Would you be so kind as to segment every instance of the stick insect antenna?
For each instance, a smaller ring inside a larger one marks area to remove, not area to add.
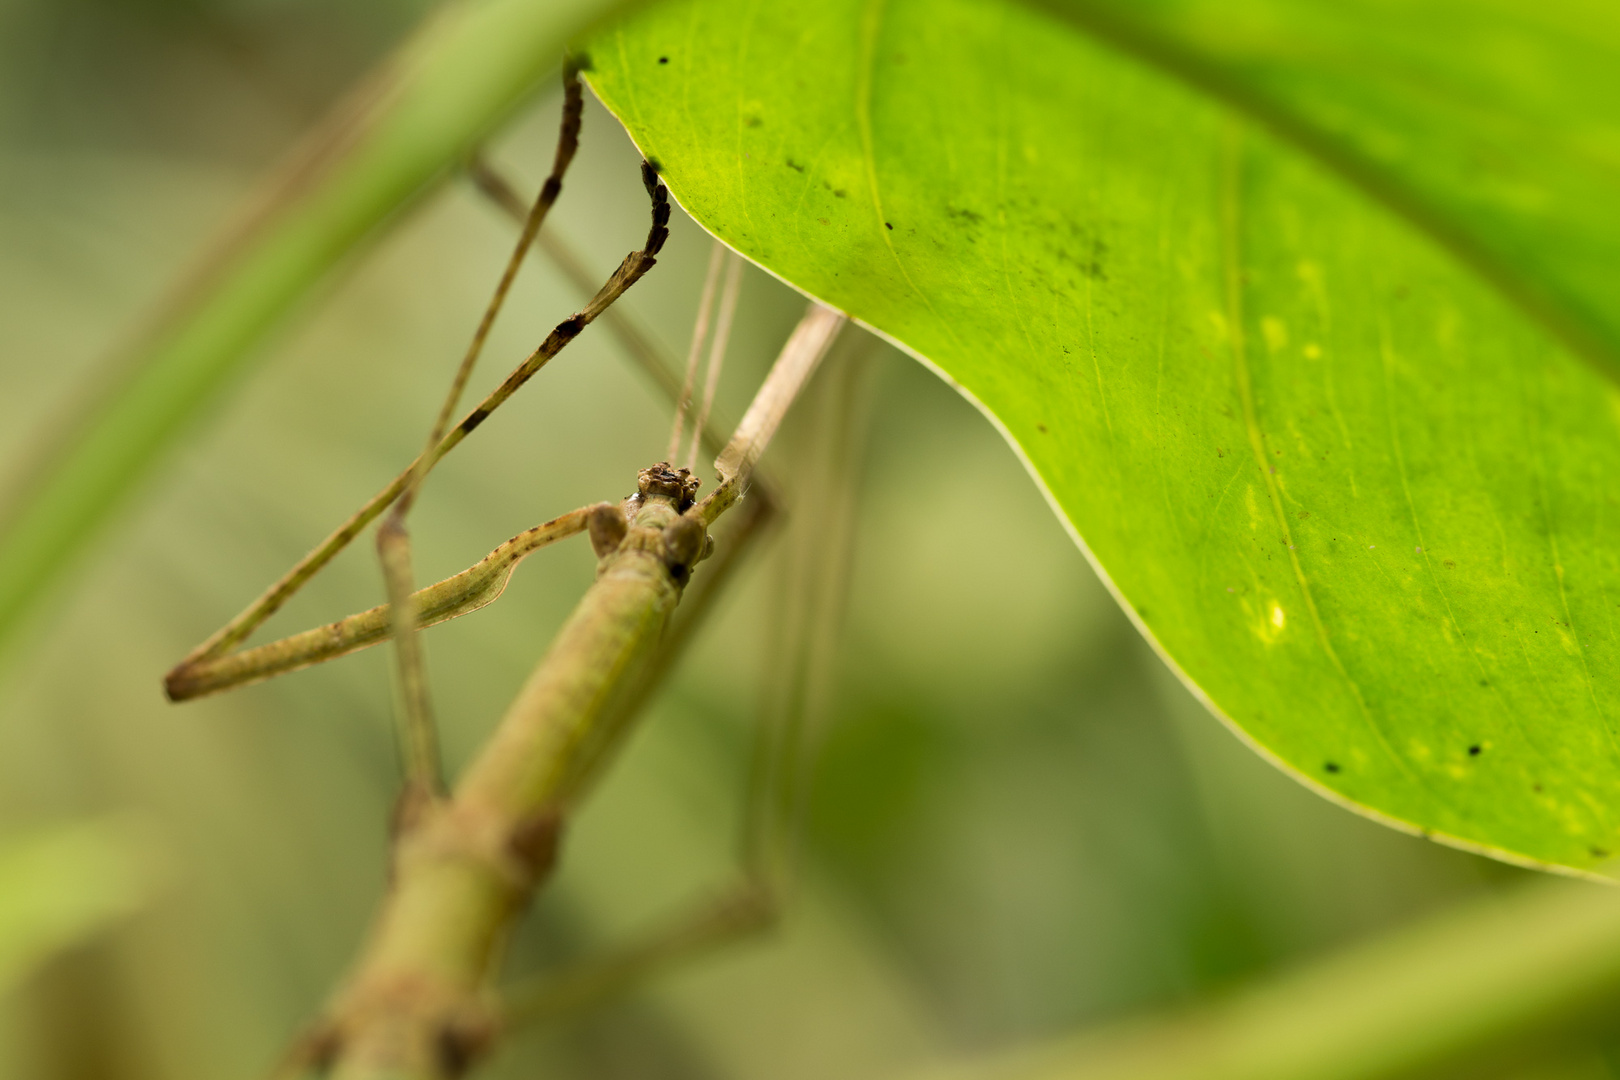
[[[576,61],[570,57],[563,68],[564,106],[553,166],[530,210],[500,279],[476,329],[426,441],[424,451],[414,465],[411,481],[395,505],[393,515],[402,517],[409,512],[421,483],[433,466],[432,452],[444,436],[456,407],[519,270],[545,219],[561,192],[563,177],[577,151],[582,120],[583,96]]]
[[[682,397],[682,374],[653,335],[620,306],[615,305],[602,313],[602,322],[623,348],[626,355],[651,381],[673,407]],[[478,192],[521,227],[526,217],[528,205],[504,175],[483,155],[475,155],[468,163],[468,177]],[[543,253],[550,264],[587,298],[595,294],[597,282],[580,254],[551,227],[539,231],[534,250]],[[732,428],[711,412],[709,426],[702,431],[702,446],[716,454],[722,448]],[[756,472],[756,489],[762,481]]]
[[[741,257],[731,252],[724,291],[721,299],[718,319],[708,358],[703,399],[694,427],[691,442],[685,458],[688,469],[695,469],[702,431],[706,427],[715,396],[732,326],[739,292],[742,263]]]
[[[737,498],[787,411],[847,320],[843,314],[813,300],[760,388],[730,441],[714,463],[721,483],[688,513],[711,525]]]
[[[725,253],[724,245],[717,240],[712,245],[690,343],[681,387],[677,398],[666,460],[673,463],[678,460],[685,416],[690,407],[702,345],[708,333],[719,274]],[[704,424],[700,422],[695,425],[695,431],[701,434]]]

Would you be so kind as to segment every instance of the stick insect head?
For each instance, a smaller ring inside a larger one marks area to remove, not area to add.
[[[661,462],[641,471],[638,476],[638,494],[641,500],[656,496],[667,498],[673,502],[678,513],[683,513],[693,505],[701,481],[686,468],[674,469],[666,462]]]
[[[659,557],[677,584],[684,585],[691,569],[709,550],[709,539],[702,522],[685,514],[694,504],[700,481],[686,469],[674,469],[664,461],[639,472],[637,494],[627,501],[628,532],[616,547],[637,547]]]

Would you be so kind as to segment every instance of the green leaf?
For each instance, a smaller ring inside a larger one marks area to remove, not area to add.
[[[1409,828],[1518,861],[1590,871],[1620,849],[1620,694],[1616,603],[1620,603],[1620,395],[1434,242],[1296,149],[1155,68],[1024,6],[968,0],[788,3],[689,0],[662,4],[594,41],[592,82],[698,222],[776,274],[886,334],[955,382],[997,422],[1147,633],[1200,693],[1259,749],[1325,794]],[[962,558],[997,558],[975,545],[974,492],[966,489],[931,525],[960,531]]]
[[[0,840],[0,993],[10,989],[50,955],[78,943],[134,909],[150,891],[152,872],[141,842],[125,827],[110,821],[88,821],[55,826]]]
[[[448,4],[345,102],[267,184],[237,229],[226,235],[170,300],[136,348],[100,372],[75,414],[59,422],[31,470],[0,514],[0,640],[4,640],[112,514],[178,434],[216,397],[266,335],[384,222],[420,197],[510,112],[548,71],[558,70],[567,41],[614,5],[607,0],[466,0]]]
[[[1420,0],[1345,0],[1328,4],[1297,0],[1035,0],[1053,13],[1264,120],[1421,226],[1553,328],[1614,378],[1620,378],[1620,260],[1620,85],[1620,21],[1613,6],[1582,0]]]

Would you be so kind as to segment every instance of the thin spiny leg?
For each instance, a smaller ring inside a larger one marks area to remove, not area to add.
[[[385,641],[391,633],[391,605],[384,605],[256,647],[204,660],[169,673],[164,688],[171,701],[184,701],[243,686],[337,658]],[[412,594],[418,630],[468,614],[490,604],[500,596],[519,562],[541,548],[585,530],[591,507],[585,507],[521,533],[501,545],[473,567]]]
[[[690,410],[696,372],[686,377],[664,350],[624,307],[616,306],[603,314],[603,322],[631,359],[677,410],[684,400],[686,412]],[[513,185],[485,157],[475,156],[468,165],[468,175],[477,190],[515,222],[524,220],[524,202]],[[542,228],[535,246],[582,293],[589,296],[596,287],[582,256],[551,228]],[[732,428],[713,410],[701,431],[702,445],[707,452],[719,454]],[[717,240],[711,253],[710,272],[706,275],[705,296],[717,290],[725,248]],[[708,333],[706,320],[700,333],[695,333],[689,360],[696,361],[702,338]],[[753,481],[756,491],[768,481],[757,471]],[[673,463],[679,444],[673,440],[667,458]]]
[[[518,239],[459,366],[429,434],[423,451],[414,464],[411,479],[395,504],[392,515],[401,518],[408,514],[417,492],[434,463],[432,453],[446,433],[457,405],[520,268],[546,217],[561,192],[563,177],[577,151],[583,110],[582,89],[574,61],[570,59],[564,66],[563,81],[565,98],[559,136],[552,169],[527,215]]]
[[[407,484],[377,532],[376,543],[385,578],[401,693],[401,743],[408,788],[438,794],[443,788],[442,768],[422,645],[416,634],[416,611],[411,599],[415,587],[407,519],[421,486],[434,464],[433,453],[443,438],[461,396],[531,244],[561,190],[562,178],[577,150],[583,103],[577,69],[571,60],[564,67],[565,103],[553,169],[540,191],[426,439],[425,447],[415,462]]]
[[[805,501],[816,513],[789,539],[801,549],[784,557],[781,595],[796,607],[778,621],[781,655],[771,669],[785,673],[781,681],[767,685],[767,715],[776,718],[762,726],[750,788],[750,805],[746,820],[742,860],[750,878],[768,883],[773,894],[790,889],[797,841],[808,804],[810,745],[828,711],[828,691],[834,683],[838,637],[848,593],[860,466],[864,456],[871,392],[869,355],[872,338],[863,338],[864,347],[845,355],[829,374],[828,383],[817,397],[813,436],[815,458],[809,472]]]
[[[778,917],[778,900],[751,882],[743,882],[678,914],[667,922],[610,952],[513,990],[501,1020],[509,1029],[558,1020],[595,1007],[668,968],[769,927]]]
[[[643,181],[651,198],[652,221],[644,247],[629,254],[583,309],[557,325],[542,344],[455,426],[449,430],[431,451],[401,473],[228,623],[193,650],[168,674],[166,681],[184,681],[199,666],[228,655],[384,511],[404,492],[424,458],[430,467],[458,445],[586,327],[610,309],[612,304],[656,264],[656,257],[668,235],[669,205],[666,189],[657,181],[656,171],[643,162]]]

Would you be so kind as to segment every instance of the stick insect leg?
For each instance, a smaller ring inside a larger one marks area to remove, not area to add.
[[[583,103],[577,69],[570,60],[564,71],[565,105],[553,168],[529,213],[501,277],[458,368],[405,487],[377,532],[376,544],[386,583],[401,692],[400,739],[408,791],[442,793],[443,781],[438,742],[421,643],[417,635],[410,539],[406,521],[419,491],[434,463],[432,454],[446,434],[462,394],[535,235],[561,191],[562,178],[577,150]]]
[[[357,536],[507,400],[587,326],[611,309],[611,305],[652,267],[668,235],[669,205],[667,193],[651,166],[643,163],[643,181],[651,200],[652,221],[644,247],[629,254],[583,309],[558,324],[542,343],[467,415],[401,473],[229,622],[192,651],[168,673],[165,683],[177,701],[192,695],[172,693],[172,689],[187,687],[208,666],[238,654],[231,652]],[[556,195],[549,182],[539,201],[548,204]],[[400,592],[409,593],[408,564]],[[480,347],[486,327],[475,338],[475,347]],[[515,258],[507,268],[510,275],[519,259]],[[565,113],[564,136],[571,130]]]
[[[634,316],[619,306],[604,312],[602,322],[640,369],[682,416],[689,409],[693,389],[676,364]],[[523,220],[524,203],[513,184],[483,156],[477,156],[468,164],[468,176],[477,191],[516,222]],[[595,287],[593,276],[576,250],[552,229],[542,228],[534,249],[543,254],[583,294],[588,296]],[[726,419],[711,411],[709,421],[701,429],[701,445],[706,453],[719,454],[733,426]],[[700,301],[700,312],[708,308],[719,279],[724,250],[717,240],[705,284],[706,301]],[[673,437],[668,457],[671,464],[677,464],[678,444]],[[753,481],[756,492],[767,479],[757,470]],[[705,337],[706,326],[695,337]]]
[[[184,701],[246,685],[323,662],[381,643],[392,633],[391,605],[385,604],[334,622],[259,646],[200,661],[170,673],[164,687],[171,701]],[[519,562],[544,547],[585,530],[593,507],[584,507],[516,535],[469,569],[412,594],[417,629],[423,629],[475,611],[495,601],[501,594]]]
[[[808,792],[809,746],[817,720],[825,713],[848,577],[855,504],[856,473],[864,441],[865,367],[857,355],[836,366],[820,400],[814,442],[820,459],[809,469],[800,527],[786,539],[790,547],[778,566],[782,577],[767,664],[778,677],[768,683],[753,751],[741,842],[741,877],[734,884],[626,945],[551,976],[521,984],[507,995],[506,1023],[515,1026],[547,1021],[593,1006],[666,968],[773,925],[793,877],[794,851]],[[709,591],[698,593],[697,578],[649,678],[637,688],[636,703],[648,696],[671,666],[728,575],[726,566],[715,566],[707,576]],[[745,537],[755,535],[773,511],[751,511],[737,528]]]

